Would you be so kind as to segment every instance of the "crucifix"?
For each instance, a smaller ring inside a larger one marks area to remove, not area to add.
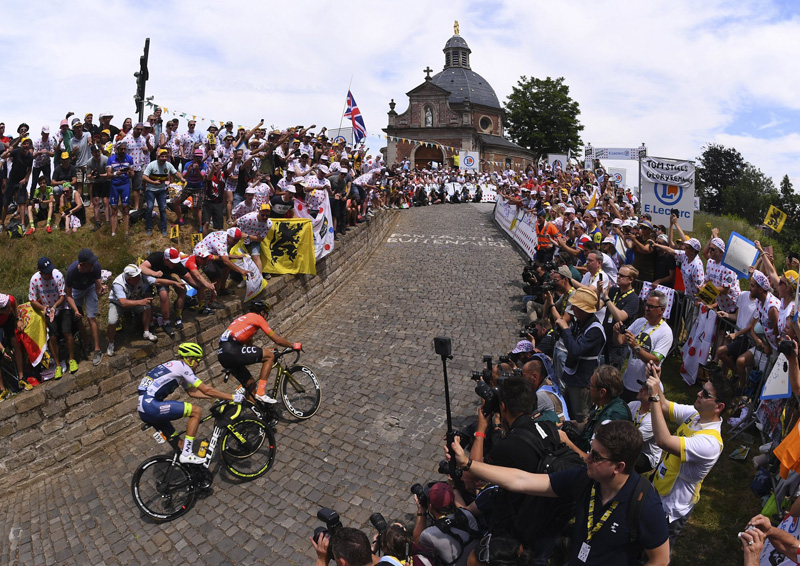
[[[426,80],[430,80],[430,74],[432,71],[428,65],[427,67],[422,71],[426,73],[426,77],[425,78]]]

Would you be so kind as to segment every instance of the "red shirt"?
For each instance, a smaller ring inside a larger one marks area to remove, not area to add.
[[[247,343],[259,329],[263,330],[267,335],[271,334],[272,330],[263,317],[255,313],[249,313],[235,319],[221,336],[219,341],[235,341],[241,343]]]

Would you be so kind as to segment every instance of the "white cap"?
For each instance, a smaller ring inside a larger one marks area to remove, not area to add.
[[[133,264],[128,264],[124,269],[124,274],[126,278],[133,278],[141,274],[141,269],[137,265]]]

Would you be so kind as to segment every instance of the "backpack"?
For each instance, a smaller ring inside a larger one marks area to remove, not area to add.
[[[441,532],[459,543],[460,549],[458,554],[452,562],[446,563],[437,555],[436,558],[437,564],[441,564],[447,566],[457,563],[461,557],[466,547],[473,541],[478,539],[484,534],[483,531],[472,529],[470,525],[469,520],[463,508],[457,508],[453,514],[445,517],[440,518],[434,521],[434,526],[438,528]],[[467,538],[465,541],[460,535],[453,532],[454,528],[467,533]]]
[[[6,231],[9,238],[15,239],[23,237],[24,231],[22,224],[15,218],[9,222],[6,226]]]
[[[575,501],[568,498],[545,498],[528,495],[516,514],[513,524],[516,538],[525,544],[542,538],[558,535],[574,516]],[[585,463],[580,456],[560,440],[555,422],[537,422],[536,427],[542,437],[537,439],[534,432],[527,429],[513,429],[510,434],[514,434],[537,454],[539,461],[536,473],[548,474],[565,470],[584,467]]]

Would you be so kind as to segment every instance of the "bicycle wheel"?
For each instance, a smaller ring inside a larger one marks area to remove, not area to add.
[[[222,440],[221,451],[222,459],[227,469],[234,475],[240,478],[251,480],[261,476],[269,470],[274,460],[276,449],[274,436],[271,430],[260,421],[255,419],[246,418],[236,421],[233,425],[233,430],[226,433]]]
[[[314,415],[319,408],[321,400],[321,389],[318,378],[310,368],[301,365],[297,365],[285,370],[289,373],[283,377],[281,386],[283,403],[291,414],[300,419],[307,419]]]
[[[195,502],[196,496],[195,485],[190,473],[184,466],[177,462],[173,462],[173,456],[162,455],[151,458],[140,464],[132,477],[131,488],[134,501],[141,511],[156,522],[165,522],[176,518],[187,512]]]

